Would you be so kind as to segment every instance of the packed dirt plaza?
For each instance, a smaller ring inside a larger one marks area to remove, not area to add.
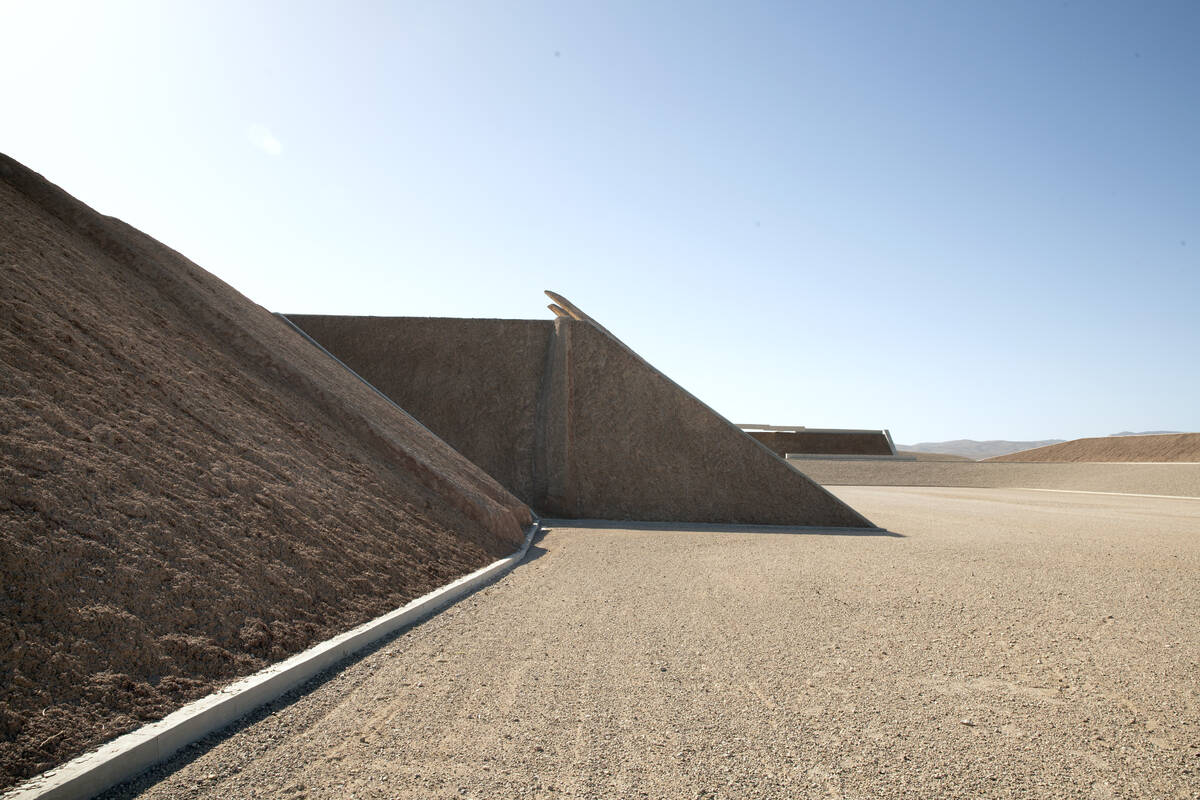
[[[276,706],[232,735],[215,737],[113,797],[732,797],[1193,797],[1200,786],[1200,718],[1195,576],[1200,566],[1196,500],[1160,500],[987,490],[862,487],[837,492],[887,529],[872,533],[549,522],[529,560],[500,582],[386,645],[304,695]]]
[[[6,798],[121,797],[661,797],[965,797],[1200,798],[1200,433],[1080,439],[985,461],[899,454],[888,431],[732,425],[567,299],[550,291],[552,320],[274,315],[159,242],[84,205],[21,164],[0,155],[0,405],[0,693],[0,784]],[[314,667],[314,652],[411,606],[406,620]],[[238,711],[217,724],[206,710],[226,701]],[[283,677],[253,696],[245,688],[265,674]]]

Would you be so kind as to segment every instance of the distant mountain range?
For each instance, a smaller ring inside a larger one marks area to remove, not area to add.
[[[1055,439],[1037,441],[979,440],[961,439],[941,442],[924,442],[911,445],[896,444],[897,450],[901,451],[958,455],[977,460],[999,456],[1059,443],[1067,440]],[[1130,436],[1181,433],[1177,431],[1146,431],[1140,432],[1124,431],[1110,436]]]

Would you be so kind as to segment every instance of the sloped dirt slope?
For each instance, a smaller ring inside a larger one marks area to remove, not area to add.
[[[1022,462],[1200,462],[1200,432],[1172,434],[1139,435],[1089,438],[1079,439],[987,459],[987,461]]]
[[[175,252],[117,220],[100,215],[11,159],[0,155],[0,787],[10,785],[209,692],[212,688],[378,615],[517,548],[530,515],[526,507],[472,464],[357,381],[275,317]]]

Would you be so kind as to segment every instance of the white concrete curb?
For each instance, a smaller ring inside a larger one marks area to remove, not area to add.
[[[182,748],[226,726],[387,635],[432,614],[515,567],[523,559],[540,525],[537,521],[529,527],[520,550],[417,599],[396,610],[368,622],[232,684],[178,710],[159,721],[137,729],[0,794],[4,800],[50,800],[90,798],[138,774],[173,755]]]

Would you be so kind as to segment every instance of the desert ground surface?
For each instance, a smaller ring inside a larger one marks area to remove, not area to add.
[[[888,530],[872,534],[626,523],[552,523],[515,572],[337,673],[307,693],[275,703],[226,737],[210,738],[114,797],[961,797],[1196,798],[1200,788],[1200,501],[989,489],[842,487],[835,492]]]
[[[824,486],[909,486],[987,488],[1017,488],[1200,497],[1200,463],[1044,463],[895,461],[795,459],[788,463]]]
[[[1179,433],[1175,434],[1133,435],[1079,439],[995,457],[987,460],[1004,462],[1200,462],[1200,433]]]

